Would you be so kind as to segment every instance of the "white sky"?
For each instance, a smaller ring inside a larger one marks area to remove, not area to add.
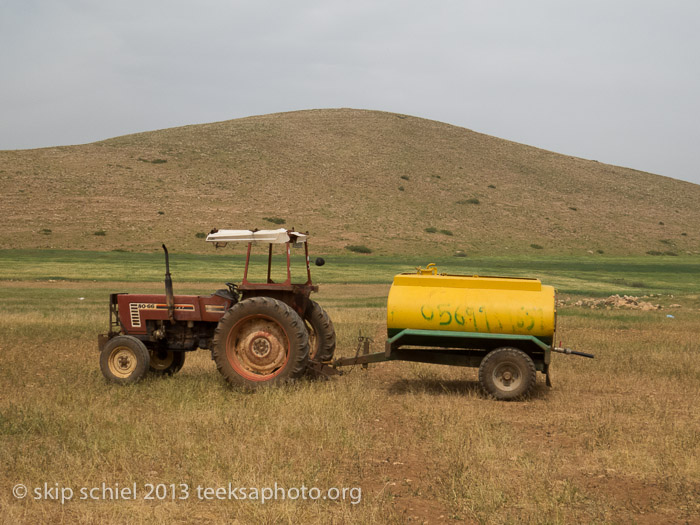
[[[696,0],[518,0],[502,1],[298,0],[292,1],[226,0],[0,0],[0,150],[84,143],[136,132],[300,109],[347,107],[397,112],[437,120],[545,149],[700,183],[700,2]]]

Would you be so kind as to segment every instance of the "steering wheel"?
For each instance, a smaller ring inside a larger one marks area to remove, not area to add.
[[[231,294],[238,299],[240,294],[239,290],[238,292],[238,287],[235,283],[227,282],[225,284],[228,288]]]

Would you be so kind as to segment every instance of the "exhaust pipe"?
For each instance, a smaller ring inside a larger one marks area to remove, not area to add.
[[[174,300],[174,296],[173,289],[172,280],[169,268],[169,256],[168,251],[164,243],[162,245],[165,255],[166,272],[165,277],[165,288],[166,300],[168,311],[168,317],[171,323],[175,324],[174,313],[175,309]]]

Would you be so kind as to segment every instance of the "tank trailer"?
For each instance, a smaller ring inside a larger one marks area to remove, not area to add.
[[[242,283],[225,283],[227,287],[206,295],[175,295],[165,244],[165,294],[141,294],[115,293],[110,295],[109,332],[98,336],[101,371],[107,379],[119,383],[135,383],[148,373],[172,375],[182,369],[186,354],[199,348],[209,350],[220,373],[230,384],[248,389],[285,382],[308,374],[335,375],[345,366],[400,360],[479,368],[479,383],[487,394],[504,401],[526,396],[535,384],[537,371],[545,374],[547,386],[551,386],[549,371],[553,352],[593,357],[588,354],[554,346],[556,317],[554,289],[534,279],[439,274],[434,264],[395,276],[387,299],[387,338],[383,352],[370,353],[370,339],[361,337],[356,356],[333,360],[336,343],[335,329],[327,312],[309,296],[319,288],[312,283],[307,234],[280,228],[276,230],[213,230],[205,239],[219,247],[231,242],[248,244]],[[262,283],[249,280],[253,244],[268,244],[267,277]],[[306,282],[292,283],[291,246],[304,246]],[[273,247],[282,245],[286,256],[286,279],[278,283],[272,279]],[[316,266],[325,262],[318,257]]]

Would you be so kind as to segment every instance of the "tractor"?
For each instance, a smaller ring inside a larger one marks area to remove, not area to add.
[[[337,368],[390,361],[409,361],[479,368],[479,381],[485,393],[501,401],[525,397],[535,385],[537,372],[543,372],[550,387],[551,352],[594,358],[592,354],[555,346],[556,308],[554,288],[537,279],[441,274],[433,263],[415,273],[396,274],[387,299],[387,338],[384,351],[370,353],[370,339],[361,336],[355,356],[332,360],[336,345],[335,328],[326,311],[309,296],[319,288],[312,283],[306,234],[284,229],[272,230],[213,230],[206,238],[218,247],[235,242],[248,243],[242,283],[231,283],[209,295],[174,295],[168,253],[165,244],[165,294],[157,295],[119,293],[110,295],[110,332],[98,337],[101,370],[108,379],[120,383],[133,383],[148,374],[174,374],[182,368],[187,351],[209,349],[219,371],[230,384],[247,389],[289,381],[307,374],[327,377],[343,373]],[[263,283],[249,278],[252,246],[259,243],[268,244],[267,275]],[[291,248],[304,246],[306,282],[292,283]],[[286,244],[286,273],[276,282],[272,279],[273,245]],[[319,257],[315,263],[320,266],[325,262]]]
[[[182,369],[187,353],[201,348],[210,350],[218,370],[230,384],[252,390],[262,385],[281,383],[303,376],[311,359],[317,362],[329,361],[333,356],[336,344],[335,328],[327,312],[309,296],[319,288],[312,283],[307,238],[307,234],[281,228],[276,230],[212,230],[205,239],[220,248],[228,243],[248,243],[243,278],[240,284],[231,283],[209,295],[174,295],[167,248],[163,245],[165,257],[165,294],[143,294],[115,293],[110,295],[109,333],[98,336],[101,371],[107,379],[121,384],[137,382],[148,374],[171,375]],[[252,247],[257,244],[268,244],[267,277],[263,283],[249,279]],[[305,249],[306,282],[292,283],[291,259],[292,246]],[[277,245],[286,245],[286,279],[278,283],[272,279],[273,249]],[[319,267],[324,264],[319,257],[315,262]]]

